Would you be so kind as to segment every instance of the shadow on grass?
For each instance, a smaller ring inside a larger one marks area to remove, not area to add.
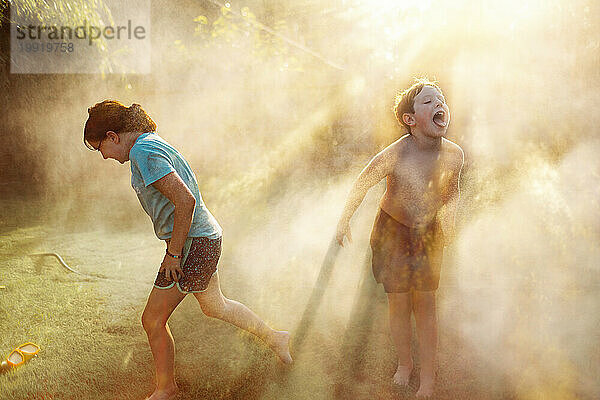
[[[291,367],[284,366],[278,361],[273,360],[272,354],[268,351],[261,355],[232,382],[226,393],[218,392],[195,393],[195,395],[205,398],[250,399],[258,399],[262,397],[269,386],[276,384],[284,385],[288,380]],[[320,273],[298,326],[293,334],[290,345],[294,352],[293,356],[297,359],[302,353],[302,348],[315,319],[320,304],[330,279],[340,247],[334,238],[330,244],[321,267]]]
[[[356,296],[347,327],[342,340],[339,372],[341,375],[334,387],[334,398],[341,399],[357,398],[359,394],[355,392],[356,383],[363,382],[368,378],[366,374],[373,373],[365,369],[366,349],[370,343],[373,324],[375,305],[379,302],[377,285],[371,275],[370,262],[371,256],[369,251],[364,258],[360,287]]]
[[[301,349],[303,345],[308,333],[314,322],[317,311],[329,282],[340,248],[335,238],[331,242],[321,267],[319,275],[301,319],[294,333],[292,341],[292,346],[297,353],[301,353]]]
[[[332,380],[333,394],[334,399],[352,399],[368,397],[368,393],[360,393],[372,387],[370,380],[373,373],[365,368],[367,355],[366,350],[371,341],[373,320],[378,314],[378,305],[386,300],[371,275],[371,254],[368,250],[364,258],[360,287],[357,293],[348,324],[344,332],[339,349],[331,349],[332,355],[339,354],[334,373],[330,376]],[[288,381],[290,370],[275,364],[270,356],[265,356],[258,359],[233,382],[226,399],[257,399],[262,397],[269,386],[277,383],[284,384]],[[303,347],[313,325],[326,288],[327,289],[340,247],[335,240],[332,240],[320,269],[320,273],[294,335],[292,344],[296,360],[303,358]],[[409,397],[415,392],[408,388],[384,391],[392,396]],[[210,393],[202,393],[203,396],[211,397]],[[213,397],[218,398],[217,393],[212,393]]]

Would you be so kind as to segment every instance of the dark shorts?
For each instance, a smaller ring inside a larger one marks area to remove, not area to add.
[[[214,239],[210,239],[205,237],[188,238],[192,241],[186,254],[186,246],[184,246],[184,257],[181,268],[183,273],[178,282],[168,279],[164,271],[159,272],[154,283],[155,287],[161,289],[168,289],[176,285],[181,293],[188,293],[201,292],[206,290],[211,278],[217,270],[217,265],[221,252],[221,244],[222,238]]]
[[[411,228],[402,224],[381,209],[380,209],[375,220],[370,239],[370,243],[372,251],[372,269],[376,281],[383,284],[386,293],[404,293],[413,289],[421,291],[432,291],[438,289],[443,250],[443,234],[437,218],[428,226],[424,228]]]

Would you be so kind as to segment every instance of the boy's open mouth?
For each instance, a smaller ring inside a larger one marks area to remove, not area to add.
[[[446,127],[447,123],[446,118],[446,114],[443,110],[439,110],[441,111],[438,111],[434,114],[433,119],[434,124],[435,124],[440,127]]]

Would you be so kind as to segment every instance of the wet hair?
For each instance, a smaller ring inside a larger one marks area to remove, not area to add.
[[[105,100],[96,104],[92,107],[88,108],[88,118],[85,125],[84,132],[84,143],[88,148],[95,150],[89,142],[98,142],[105,138],[107,131],[114,131],[115,133],[132,132],[152,132],[156,130],[156,124],[142,108],[139,104],[134,103],[128,107],[117,101],[113,100]]]
[[[403,126],[411,133],[410,128],[402,119],[402,115],[405,113],[414,113],[414,99],[421,91],[426,86],[431,86],[437,89],[441,93],[443,92],[436,81],[432,81],[425,77],[423,78],[415,78],[414,82],[410,87],[399,93],[396,96],[393,110],[397,120]]]

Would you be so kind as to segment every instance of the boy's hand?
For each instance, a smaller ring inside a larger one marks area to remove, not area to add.
[[[345,246],[343,244],[344,235],[348,238],[348,242],[352,244],[352,237],[350,227],[349,225],[349,221],[340,221],[338,224],[336,234],[336,240],[341,247]]]
[[[179,277],[184,276],[180,266],[181,259],[176,259],[166,254],[165,255],[160,267],[159,272],[164,271],[167,279],[177,282],[179,281]]]

